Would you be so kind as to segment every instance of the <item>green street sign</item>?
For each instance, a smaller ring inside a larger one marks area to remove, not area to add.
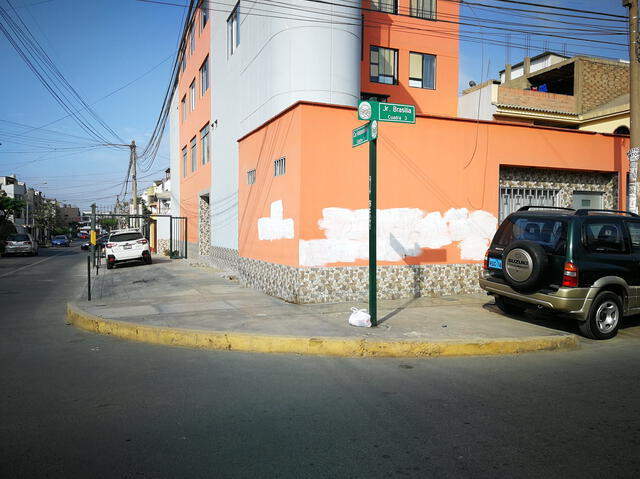
[[[415,124],[416,120],[415,111],[415,106],[411,105],[396,104],[390,103],[379,103],[378,119],[381,121],[390,122]]]
[[[369,141],[370,141],[369,130],[368,123],[357,128],[352,131],[352,147],[356,147],[361,145]]]
[[[352,130],[352,147],[356,147],[361,145],[372,140],[376,140],[378,133],[378,127],[377,122],[375,120]]]

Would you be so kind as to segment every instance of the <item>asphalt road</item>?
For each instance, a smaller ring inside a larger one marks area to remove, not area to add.
[[[581,352],[543,353],[518,356],[411,360],[326,358],[197,351],[132,343],[84,332],[65,324],[65,302],[78,296],[86,279],[86,253],[74,247],[67,249],[43,249],[36,258],[0,258],[0,477],[5,478],[361,478],[497,478],[602,478],[636,478],[640,476],[640,327],[626,328],[617,339],[606,342],[585,342]]]

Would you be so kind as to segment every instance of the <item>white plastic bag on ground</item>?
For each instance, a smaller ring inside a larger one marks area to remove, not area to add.
[[[349,318],[349,324],[354,326],[365,327],[371,327],[371,323],[370,316],[364,309],[360,310],[352,306],[351,310],[352,312]]]

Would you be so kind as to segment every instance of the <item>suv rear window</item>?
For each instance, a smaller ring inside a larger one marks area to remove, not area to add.
[[[28,235],[24,234],[13,234],[8,237],[8,241],[29,241],[29,239]]]
[[[120,242],[133,241],[138,240],[143,238],[142,234],[137,232],[131,232],[129,233],[124,233],[112,235],[109,239],[110,242]]]
[[[549,251],[559,254],[565,254],[567,225],[565,221],[550,218],[538,217],[508,217],[500,227],[493,241],[493,246],[505,247],[514,241],[521,240],[533,241],[539,244]]]

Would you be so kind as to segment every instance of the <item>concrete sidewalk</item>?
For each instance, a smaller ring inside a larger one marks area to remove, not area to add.
[[[222,271],[210,268],[190,266],[187,262],[155,257],[152,265],[124,265],[112,270],[101,269],[98,276],[92,276],[92,302],[86,301],[86,288],[79,299],[68,304],[68,319],[70,323],[87,330],[128,339],[175,346],[273,353],[287,353],[346,356],[416,357],[510,354],[544,350],[569,350],[579,348],[579,339],[574,335],[542,324],[553,324],[528,315],[522,320],[503,315],[493,304],[493,299],[483,294],[379,301],[379,326],[375,328],[360,328],[347,325],[351,307],[367,309],[367,303],[347,303],[308,305],[291,304],[238,284]]]

